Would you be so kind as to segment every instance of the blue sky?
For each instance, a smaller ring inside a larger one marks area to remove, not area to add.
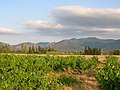
[[[14,44],[22,42],[26,42],[55,41],[59,41],[63,39],[74,38],[80,38],[84,37],[95,36],[101,38],[110,38],[119,39],[119,27],[120,29],[119,21],[115,21],[120,19],[120,1],[118,0],[2,0],[0,3],[0,41],[9,43]],[[106,20],[111,23],[107,23],[104,18],[108,16],[110,18],[106,19]],[[107,9],[108,13],[105,13]],[[73,28],[69,27],[73,25]],[[68,16],[69,12],[71,15]],[[84,13],[84,17],[82,16],[83,14]],[[87,17],[85,14],[88,14]],[[100,24],[104,24],[105,25],[100,25]],[[117,32],[115,34],[114,30],[115,31]],[[91,18],[91,16],[93,17],[95,18]],[[101,19],[102,17],[103,21]],[[100,17],[95,17],[98,16]],[[95,22],[92,21],[94,20]],[[115,23],[116,25],[113,24]]]

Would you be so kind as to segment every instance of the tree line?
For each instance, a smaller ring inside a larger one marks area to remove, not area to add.
[[[116,49],[109,51],[109,54],[112,55],[120,55],[120,50],[114,50]]]
[[[103,54],[107,55],[105,54],[110,55],[120,55],[120,50],[113,50],[106,52],[102,52],[104,51],[100,48],[92,48],[88,46],[85,46],[84,50],[82,51],[61,51],[63,52],[59,51],[55,50],[55,49],[50,47],[50,46],[45,47],[37,46],[33,45],[29,46],[26,44],[21,44],[19,48],[19,49],[14,48],[9,45],[11,44],[0,44],[0,53],[26,53],[30,54],[28,53],[32,54],[36,53],[37,54],[48,54],[46,53],[51,54],[68,54],[83,55],[101,55],[101,54],[105,55]]]
[[[10,52],[11,48],[10,50],[10,45],[8,44],[0,44],[0,53],[6,53]]]
[[[87,55],[101,55],[102,50],[100,49],[102,48],[92,48],[88,46],[85,46],[84,53],[82,54]]]
[[[48,52],[55,51],[57,51],[49,46],[47,47],[34,46],[34,45],[29,46],[26,44],[21,44],[19,48],[19,49],[14,48],[16,47],[12,47],[8,44],[0,44],[0,53],[27,53],[34,54],[32,53],[41,54],[46,54]]]
[[[23,53],[29,53],[33,54],[31,53],[42,54],[46,54],[48,52],[55,51],[57,51],[49,46],[47,47],[35,46],[36,45],[27,46],[26,44],[22,44],[20,48],[21,49],[16,52]]]

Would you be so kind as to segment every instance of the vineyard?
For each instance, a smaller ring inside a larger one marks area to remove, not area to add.
[[[98,85],[100,90],[100,88],[104,90],[120,90],[120,65],[117,61],[117,58],[113,57],[106,57],[106,60],[103,62],[102,63],[98,61],[98,58],[94,56],[94,57],[87,59],[83,56],[68,56],[64,57],[56,56],[34,56],[26,55],[28,56],[12,55],[5,55],[1,54],[0,57],[0,90],[64,90],[65,87],[75,87],[74,86],[75,84],[78,85],[83,83],[81,75],[87,74],[89,77],[94,76],[99,83]],[[73,90],[82,90],[79,88],[75,89],[73,88]],[[68,90],[72,90],[72,89],[66,89]],[[92,89],[95,90],[97,89]]]

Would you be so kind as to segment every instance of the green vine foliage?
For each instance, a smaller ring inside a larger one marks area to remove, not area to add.
[[[0,54],[0,90],[60,90],[61,87],[65,85],[71,85],[76,79],[76,78],[64,76],[58,77],[56,77],[56,73],[60,71],[63,71],[64,69],[69,67],[73,69],[77,68],[81,68],[81,69],[85,68],[89,68],[90,67],[98,62],[98,60],[95,56],[93,59],[89,60],[88,60],[83,57],[77,56],[79,57],[74,56],[68,57],[50,56],[26,56],[12,55],[8,55]],[[54,73],[51,76],[50,72]]]
[[[107,58],[107,59],[104,64],[104,67],[100,68],[97,68],[96,71],[96,78],[99,82],[102,89],[105,90],[120,90],[120,63],[117,62],[117,58],[115,57],[110,56],[108,57]]]

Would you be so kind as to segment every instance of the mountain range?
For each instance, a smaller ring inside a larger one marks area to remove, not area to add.
[[[87,46],[94,48],[100,48],[104,51],[109,51],[115,49],[120,49],[120,39],[116,40],[112,39],[101,39],[94,37],[90,37],[88,38],[84,38],[78,39],[74,38],[66,40],[63,40],[59,42],[57,42],[51,45],[51,47],[53,47],[58,50],[63,50],[68,51],[66,50],[75,51],[80,51],[84,49],[86,45]]]
[[[16,49],[20,49],[20,48],[22,44],[26,44],[27,47],[29,47],[33,45],[36,46],[46,47],[50,46],[50,47],[55,49],[59,51],[81,51],[86,47],[84,46],[89,46],[93,48],[100,48],[104,51],[107,51],[115,49],[120,49],[120,39],[116,40],[112,39],[101,39],[94,37],[89,37],[87,38],[82,38],[78,39],[74,38],[70,39],[66,39],[58,42],[40,42],[36,43],[26,42],[15,45],[11,45],[11,47],[14,47]]]

